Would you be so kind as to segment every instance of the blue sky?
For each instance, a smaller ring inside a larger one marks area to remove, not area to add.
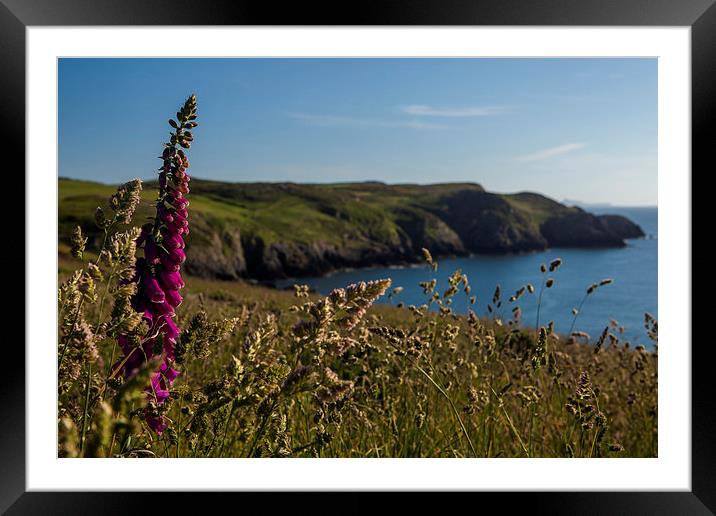
[[[134,177],[152,178],[159,163],[156,157],[168,135],[167,120],[192,91],[198,96],[199,122],[190,156],[192,174],[197,177],[236,182],[257,181],[334,182],[376,180],[393,183],[476,182],[496,192],[538,191],[554,198],[621,205],[657,205],[657,63],[656,59],[61,59],[59,65],[59,175],[118,184]]]

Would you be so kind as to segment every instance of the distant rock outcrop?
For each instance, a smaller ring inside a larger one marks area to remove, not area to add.
[[[642,228],[624,216],[616,215],[600,215],[598,218],[604,222],[609,230],[624,239],[643,238],[645,235]]]

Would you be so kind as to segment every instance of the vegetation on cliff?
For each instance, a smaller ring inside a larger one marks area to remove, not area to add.
[[[576,207],[568,207],[536,193],[501,194],[489,193],[477,184],[389,185],[374,182],[341,184],[235,183],[193,180],[192,187],[193,230],[187,239],[187,271],[195,275],[223,279],[249,278],[264,279],[317,275],[341,268],[416,262],[423,247],[437,256],[476,253],[514,253],[541,250],[551,247],[611,247],[624,245],[624,239],[643,236],[641,229],[626,218],[615,215],[596,216]],[[112,192],[113,187],[89,182],[61,179],[59,183],[60,238],[67,237],[76,223],[96,242],[97,234],[90,214]],[[139,216],[149,216],[156,185],[147,184]]]

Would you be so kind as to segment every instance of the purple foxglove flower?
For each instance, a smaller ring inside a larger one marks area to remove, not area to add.
[[[154,278],[149,276],[144,276],[144,286],[147,294],[150,300],[154,303],[165,303],[165,293],[161,288],[158,281]]]
[[[160,203],[157,207],[157,209],[158,215],[161,221],[165,223],[169,222],[170,223],[174,221],[174,217],[171,212],[169,212],[165,206],[161,204]]]
[[[161,316],[165,317],[168,315],[174,315],[174,309],[166,300],[160,303],[153,303],[152,307],[154,308],[155,312]],[[163,322],[159,316],[157,319],[157,323]]]
[[[161,369],[162,373],[165,377],[170,383],[170,386],[179,375],[180,374],[178,370],[176,370],[169,366],[165,364],[163,364]]]
[[[189,205],[189,201],[186,198],[183,197],[172,200],[172,204],[173,206],[178,209],[184,208]]]
[[[148,239],[145,244],[144,252],[146,260],[149,264],[155,264],[159,262],[158,250],[156,245],[152,239]]]
[[[185,252],[181,249],[168,249],[168,254],[171,260],[180,264],[184,262],[186,258]]]
[[[115,370],[123,361],[124,363],[123,369],[125,377],[128,377],[135,373],[141,366],[144,362],[144,354],[151,351],[151,350],[154,345],[154,339],[150,339],[141,346],[144,352],[140,351],[139,347],[137,347],[131,344],[126,336],[122,335],[118,337],[118,341],[123,352],[125,358],[121,359],[113,366],[112,370]]]
[[[152,387],[152,391],[156,398],[157,403],[160,404],[164,402],[169,396],[169,391],[165,385],[162,375],[159,373],[155,373],[152,378],[151,383]]]
[[[164,362],[161,366],[159,371],[152,376],[151,384],[153,391],[157,398],[159,404],[163,403],[169,396],[169,390],[179,373]]]
[[[167,188],[168,195],[174,200],[171,202],[175,202],[184,199],[183,194],[179,191],[175,189]]]
[[[189,214],[185,215],[186,211],[185,209],[183,210],[179,209],[175,209],[174,211],[174,215],[175,221],[179,224],[184,225],[188,225],[188,215]]]
[[[172,344],[176,343],[176,340],[180,333],[180,331],[171,317],[168,316],[163,319],[161,329],[164,339]]]
[[[179,249],[184,249],[184,242],[180,235],[180,234],[165,230],[162,233],[164,237],[163,243],[165,248],[172,249],[170,248]]]
[[[154,229],[143,228],[136,245],[144,248],[144,258],[137,258],[134,278],[130,281],[141,285],[131,302],[134,309],[143,314],[143,319],[149,324],[150,328],[141,345],[130,343],[128,336],[122,335],[117,339],[125,355],[117,364],[123,364],[124,374],[128,377],[134,374],[146,361],[158,355],[164,358],[161,367],[152,376],[146,391],[150,405],[145,408],[145,419],[152,430],[160,434],[168,428],[168,419],[158,414],[156,408],[169,398],[172,385],[179,372],[171,367],[174,360],[174,348],[181,331],[174,320],[174,310],[182,301],[182,297],[178,291],[185,286],[179,271],[182,263],[186,260],[184,236],[188,234],[188,201],[184,195],[190,192],[188,186],[190,179],[186,172],[189,162],[184,151],[176,147],[189,148],[191,141],[186,139],[176,124],[172,123],[177,132],[171,136],[162,153],[164,162],[159,174],[160,202],[157,207]],[[196,100],[193,95],[187,100],[178,117],[182,122],[190,114],[195,116]],[[161,247],[154,241],[153,234],[158,227],[162,236]],[[163,349],[160,353],[155,347],[157,339],[161,339]]]
[[[176,227],[188,227],[188,219],[180,214],[182,213],[177,213],[175,209],[175,211],[173,214],[173,218],[174,220],[170,224]]]
[[[185,226],[183,226],[180,220],[175,220],[174,222],[168,223],[165,224],[166,228],[172,233],[178,235],[182,235],[185,231]]]
[[[185,285],[180,273],[176,272],[171,272],[162,270],[160,273],[160,279],[164,287],[169,290],[177,290],[183,288]]]
[[[176,308],[180,305],[182,301],[182,297],[177,290],[167,290],[165,293],[167,302],[171,305]]]
[[[172,260],[167,253],[162,253],[160,259],[162,264],[168,271],[172,272],[176,272],[180,270],[181,263]]]
[[[153,415],[147,410],[145,410],[145,418],[150,428],[156,433],[160,435],[165,431],[168,426],[168,424],[165,419],[161,416],[157,417]]]

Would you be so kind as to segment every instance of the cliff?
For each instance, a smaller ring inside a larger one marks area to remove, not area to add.
[[[190,203],[191,231],[187,241],[187,271],[194,275],[226,279],[253,278],[265,280],[289,276],[318,275],[340,268],[396,264],[418,261],[423,246],[436,255],[464,255],[470,253],[515,253],[541,250],[550,247],[617,247],[625,245],[624,239],[644,236],[642,229],[626,218],[616,215],[597,216],[575,207],[568,207],[536,193],[498,194],[487,192],[478,184],[460,183],[425,185],[387,185],[380,183],[320,184],[266,183],[227,183],[194,179],[191,184]],[[91,238],[99,237],[91,219],[96,206],[105,204],[114,187],[96,183],[59,179],[59,238],[67,239],[74,225],[79,224]],[[134,220],[139,223],[152,213],[151,202],[155,195],[154,184],[145,184],[142,204]]]

